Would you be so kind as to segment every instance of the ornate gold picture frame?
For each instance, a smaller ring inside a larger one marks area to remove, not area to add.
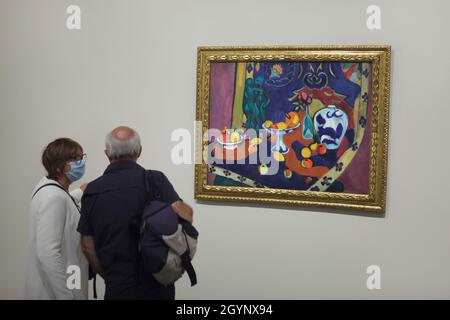
[[[390,77],[390,46],[384,45],[368,46],[282,46],[260,47],[198,47],[196,119],[197,123],[195,179],[195,198],[201,200],[268,203],[277,204],[342,208],[379,212],[385,211],[386,196]]]

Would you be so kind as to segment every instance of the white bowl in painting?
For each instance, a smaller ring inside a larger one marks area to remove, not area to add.
[[[235,149],[238,145],[242,143],[244,139],[244,136],[241,134],[239,134],[239,140],[235,142],[228,141],[226,142],[223,141],[221,136],[217,137],[217,142],[225,148],[225,149],[230,150]]]

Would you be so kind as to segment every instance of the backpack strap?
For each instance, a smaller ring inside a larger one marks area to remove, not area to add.
[[[32,198],[33,199],[36,194],[43,188],[49,186],[55,186],[59,188],[65,192],[70,198],[74,204],[80,214],[81,214],[81,210],[79,206],[76,202],[75,199],[71,196],[69,192],[60,185],[55,183],[49,183],[41,186],[33,193]]]
[[[191,287],[197,284],[197,276],[194,268],[191,262],[190,251],[189,244],[187,238],[186,233],[183,229],[183,233],[185,237],[187,248],[187,250],[181,255],[182,263],[183,268],[184,268],[188,275],[191,283]]]
[[[182,256],[181,254],[182,264],[189,277],[191,284],[191,286],[193,286],[197,284],[197,278],[195,270],[191,262],[191,260],[189,251],[186,251]]]
[[[152,175],[151,170],[143,169],[143,176],[145,192],[145,199],[142,210],[150,203],[150,202],[156,198],[156,196],[153,191],[157,188]],[[139,229],[138,255],[137,261],[138,269],[137,271],[138,277],[139,282],[141,278],[141,272],[142,252],[141,241],[146,227],[146,223],[142,215],[140,224]],[[149,181],[152,181],[151,187]]]
[[[93,279],[93,295],[94,299],[97,299],[97,295],[96,282],[96,274],[94,274]]]
[[[154,179],[154,175],[152,174],[152,170],[145,170],[144,173],[144,177],[146,192],[147,197],[150,195],[152,195],[154,199],[159,199],[161,198],[161,194],[159,189]],[[149,182],[149,181],[151,181],[151,188]],[[151,199],[147,199],[146,203]]]

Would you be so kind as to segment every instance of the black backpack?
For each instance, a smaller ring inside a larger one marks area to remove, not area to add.
[[[197,283],[196,274],[191,262],[195,254],[198,240],[198,232],[194,226],[187,221],[179,217],[169,203],[162,202],[159,190],[154,182],[151,170],[149,171],[144,171],[144,176],[147,199],[143,211],[140,230],[139,251],[141,271],[151,275],[160,283],[164,285],[169,285],[174,283],[181,278],[185,270],[190,278],[191,286]],[[149,181],[152,181],[153,190],[149,187]]]

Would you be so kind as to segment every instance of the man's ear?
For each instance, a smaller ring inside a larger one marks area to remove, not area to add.
[[[108,162],[109,160],[111,162],[109,154],[109,151],[105,149],[104,152],[106,156],[108,158]]]
[[[141,145],[139,152],[137,156],[139,158],[142,152],[142,147]]]

